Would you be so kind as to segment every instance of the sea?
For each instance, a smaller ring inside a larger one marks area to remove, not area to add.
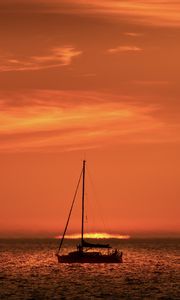
[[[123,251],[123,264],[59,264],[55,255],[58,247],[58,241],[55,239],[21,239],[17,240],[13,239],[3,240],[0,241],[0,300],[23,300],[81,299],[160,299],[180,299],[180,262],[179,257],[180,243],[180,239],[151,239],[107,240],[111,245]],[[76,244],[76,241],[70,240],[66,240],[64,244],[64,253],[71,251]]]

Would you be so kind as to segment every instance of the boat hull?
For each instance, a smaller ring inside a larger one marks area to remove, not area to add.
[[[122,253],[119,255],[118,256],[114,255],[89,255],[89,252],[88,255],[84,254],[64,255],[57,255],[58,261],[60,263],[122,263]]]

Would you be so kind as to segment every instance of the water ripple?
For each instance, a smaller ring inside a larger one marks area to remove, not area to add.
[[[57,241],[51,240],[0,240],[0,300],[25,300],[80,299],[179,299],[180,291],[178,284],[180,278],[179,257],[179,240],[143,240],[111,241],[115,247],[121,248],[124,253],[124,264],[118,264],[58,264],[56,260],[55,253],[57,245]],[[66,251],[70,249],[71,245],[66,244]]]

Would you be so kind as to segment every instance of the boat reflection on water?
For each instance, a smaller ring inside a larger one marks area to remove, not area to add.
[[[83,164],[83,166],[77,186],[71,206],[66,225],[61,240],[58,251],[56,254],[59,263],[122,263],[122,252],[117,249],[112,249],[112,247],[108,244],[106,244],[90,243],[84,240],[84,215],[85,199],[84,194],[85,196],[85,176],[86,166],[86,162],[84,159]],[[70,252],[66,255],[61,255],[60,252],[65,236],[68,226],[74,204],[79,186],[81,181],[81,177],[82,179],[82,218],[81,237],[81,241],[79,245],[77,246],[77,250],[72,252]],[[105,253],[100,250],[105,249],[106,249],[106,253]],[[98,251],[94,251],[94,249],[98,249]]]

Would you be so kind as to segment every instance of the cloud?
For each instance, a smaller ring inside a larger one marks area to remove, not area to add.
[[[143,51],[143,49],[139,47],[135,46],[118,46],[114,48],[111,48],[107,50],[108,52],[114,54],[112,53],[127,52],[139,52]]]
[[[0,152],[43,151],[41,152],[54,151],[66,151],[116,145],[120,143],[159,142],[167,141],[167,137],[163,135],[165,131],[170,139],[170,133],[166,128],[166,124],[155,116],[159,108],[151,105],[139,105],[123,96],[118,95],[94,92],[84,92],[80,91],[76,92],[64,91],[37,90],[35,91],[1,93],[0,100]]]
[[[180,5],[179,1],[174,1],[162,0],[158,1],[154,0],[135,1],[129,0],[124,1],[108,0],[98,0],[94,1],[88,0],[71,0],[67,2],[73,3],[77,5],[81,5],[82,8],[86,8],[87,13],[94,13],[106,15],[112,15],[113,17],[118,16],[122,16],[127,17],[133,22],[139,23],[143,23],[150,26],[180,26]]]
[[[159,81],[161,80],[153,80],[155,81],[151,80],[147,81],[148,80],[135,80],[131,82],[133,83],[132,84],[143,86],[166,86],[171,84],[171,82],[163,80]]]
[[[142,33],[134,32],[125,32],[124,35],[132,37],[138,37],[144,35]]]
[[[47,55],[36,56],[24,57],[15,57],[12,55],[1,55],[0,58],[0,72],[17,71],[39,70],[43,69],[54,68],[58,67],[67,66],[71,64],[73,58],[78,56],[82,54],[82,51],[76,50],[74,47],[70,46],[65,46],[63,47],[56,47],[51,49]]]
[[[133,22],[138,23],[143,23],[149,26],[180,26],[180,5],[179,1],[174,1],[162,0],[158,1],[154,0],[139,0],[135,1],[131,0],[122,1],[112,0],[98,0],[94,1],[90,0],[33,0],[29,1],[23,0],[2,0],[0,4],[0,9],[1,13],[17,12],[24,13],[40,13],[69,14],[90,15],[95,16],[100,15],[111,17],[119,17],[115,20],[120,20],[119,16],[127,18]]]

